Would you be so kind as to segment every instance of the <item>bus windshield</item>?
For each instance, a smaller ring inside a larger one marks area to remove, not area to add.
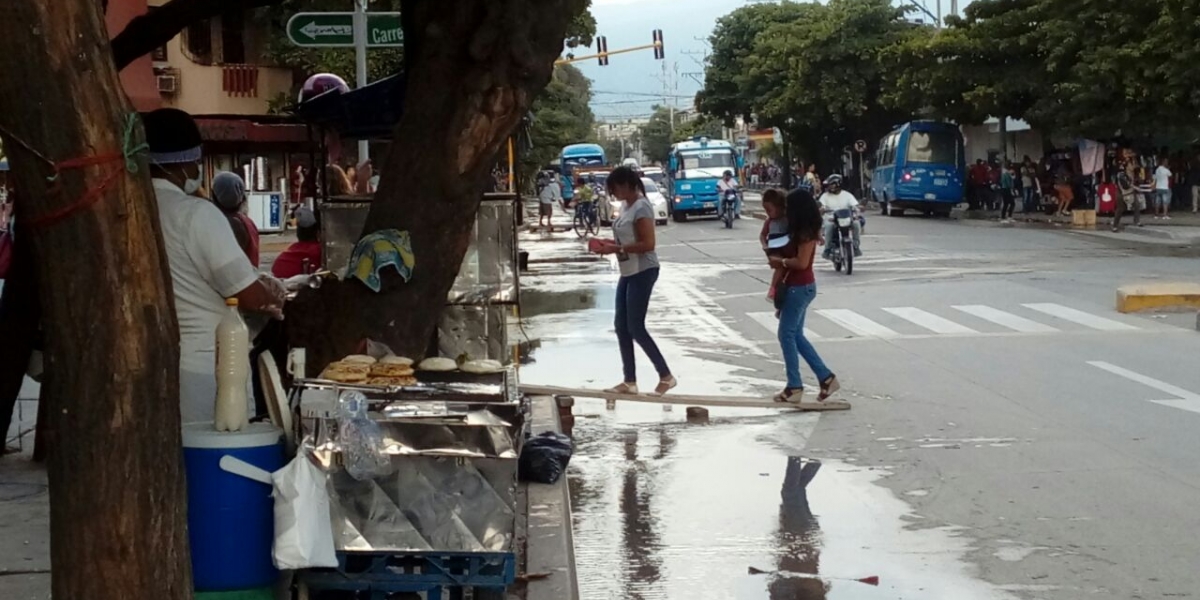
[[[604,166],[605,159],[603,155],[596,155],[592,156],[578,156],[561,159],[561,167],[565,175],[569,175],[573,173],[574,167],[591,166]]]
[[[959,143],[958,136],[952,131],[911,131],[906,156],[906,163],[957,164],[959,153]]]
[[[700,152],[692,152],[680,155],[683,170],[707,168],[719,169],[722,168],[728,168],[732,169],[735,165],[733,153],[727,151],[707,152],[702,151]]]

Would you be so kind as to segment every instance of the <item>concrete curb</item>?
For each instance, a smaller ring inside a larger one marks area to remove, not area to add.
[[[1195,242],[1200,241],[1200,235],[1193,234],[1189,235],[1164,230],[1141,227],[1127,227],[1122,230],[1130,234],[1156,238],[1161,239],[1185,242]],[[1155,227],[1160,227],[1156,223]]]
[[[1135,284],[1118,287],[1117,298],[1116,307],[1119,313],[1127,313],[1166,308],[1185,307],[1200,308],[1200,283],[1180,282]]]

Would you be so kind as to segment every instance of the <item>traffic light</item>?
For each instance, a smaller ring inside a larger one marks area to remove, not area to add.
[[[661,60],[665,58],[665,52],[663,42],[663,35],[661,29],[653,30],[654,53],[655,59]]]
[[[606,37],[600,36],[596,38],[598,58],[598,62],[600,66],[607,66],[609,62]]]

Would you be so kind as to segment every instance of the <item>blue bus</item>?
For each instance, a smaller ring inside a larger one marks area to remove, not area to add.
[[[735,146],[726,140],[712,140],[698,135],[690,140],[672,144],[668,158],[669,177],[671,181],[671,213],[675,221],[683,222],[691,215],[716,215],[720,200],[717,185],[725,171],[731,171],[738,177],[743,159]]]
[[[574,167],[594,167],[607,165],[604,149],[599,144],[581,143],[566,146],[562,148],[559,159],[560,177],[563,197],[565,201],[573,200],[573,188],[574,180],[573,173]]]
[[[908,208],[928,214],[949,215],[954,206],[964,201],[965,187],[967,176],[963,135],[955,124],[935,121],[913,121],[898,127],[880,140],[875,155],[875,167],[871,177],[870,192],[872,199],[879,203],[884,215],[899,215]]]

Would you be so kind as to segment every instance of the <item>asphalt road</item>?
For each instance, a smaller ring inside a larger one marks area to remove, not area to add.
[[[761,411],[714,411],[710,426],[687,425],[680,414],[642,406],[581,403],[577,460],[571,463],[583,597],[683,598],[1137,598],[1192,597],[1200,587],[1197,531],[1200,500],[1200,338],[1193,314],[1130,316],[1114,311],[1116,286],[1145,280],[1186,281],[1195,274],[1194,250],[1112,236],[969,221],[869,215],[862,257],[852,277],[834,273],[828,262],[817,265],[819,294],[807,322],[819,352],[839,376],[853,411],[817,416]],[[769,275],[756,240],[759,221],[743,220],[727,231],[714,220],[674,224],[658,230],[663,272],[652,306],[651,327],[688,393],[772,393],[783,385],[772,311],[764,296]],[[538,265],[524,282],[533,310],[526,310],[526,332],[541,343],[521,379],[538,383],[608,385],[620,380],[610,330],[613,271],[584,260]],[[795,521],[778,498],[786,455],[822,460],[824,466],[808,489],[812,515]],[[577,242],[561,236],[526,244],[536,261],[541,249],[568,249]],[[878,588],[846,581],[879,574]],[[786,574],[747,575],[750,566]],[[643,385],[652,385],[652,373],[643,359]]]

